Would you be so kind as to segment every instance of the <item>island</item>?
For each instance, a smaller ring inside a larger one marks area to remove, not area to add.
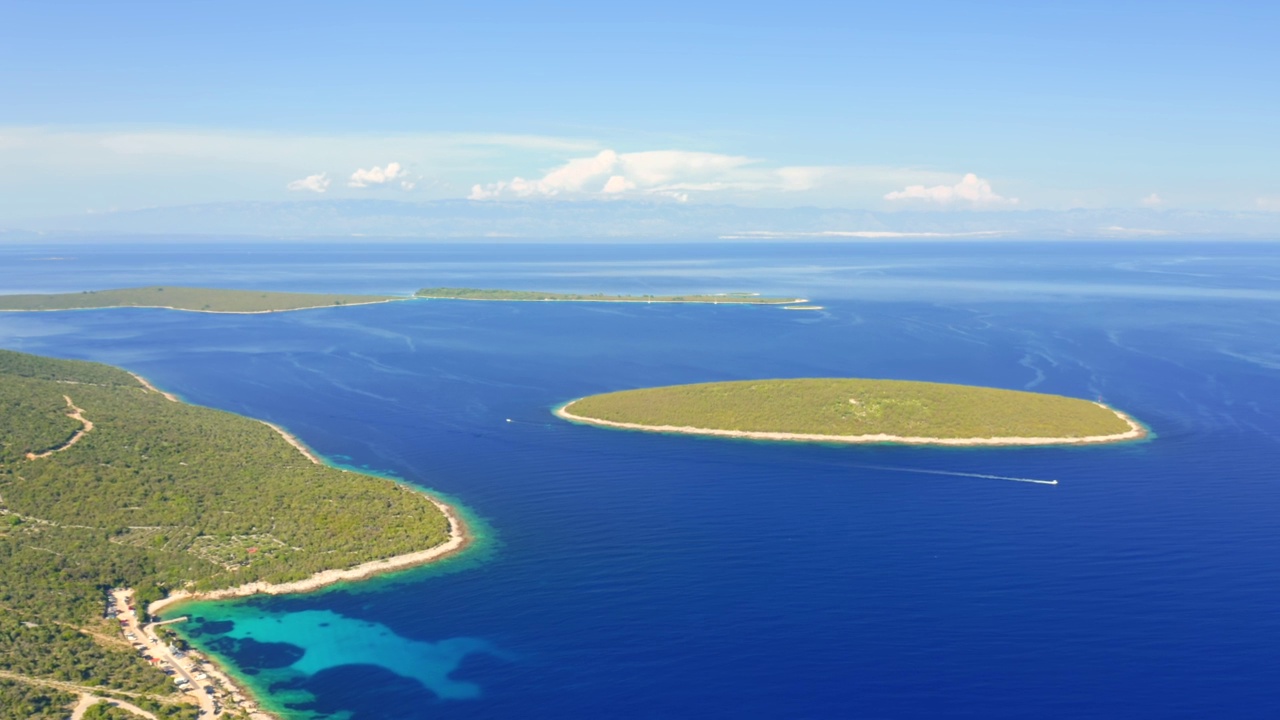
[[[244,694],[215,665],[192,651],[180,660],[168,645],[184,643],[147,615],[170,609],[175,600],[303,591],[436,560],[464,548],[470,537],[456,510],[420,490],[392,480],[326,465],[281,427],[223,411],[185,404],[124,370],[99,364],[0,351],[0,622],[0,720],[64,719],[78,697],[87,717],[114,717],[127,703],[161,718],[191,719],[217,705],[237,718],[255,709],[233,699]],[[110,710],[99,699],[121,704]]]
[[[366,295],[275,292],[263,291],[153,286],[149,287],[52,294],[22,294],[0,295],[0,311],[41,311],[130,307],[143,307],[215,313],[253,314],[378,303],[410,299],[406,297]]]
[[[743,304],[760,305],[786,305],[807,302],[802,298],[763,297],[753,293],[691,294],[683,295],[613,295],[601,293],[583,294],[512,290],[437,287],[419,289],[414,297],[430,299],[498,301],[537,301],[659,303]]]
[[[580,398],[555,409],[555,414],[569,421],[620,429],[778,441],[836,443],[985,446],[1092,444],[1137,440],[1147,436],[1147,430],[1129,415],[1099,402],[1048,394],[951,384],[894,380],[835,378],[804,378],[717,382],[620,391]]]
[[[20,294],[0,295],[0,311],[19,312],[119,308],[155,308],[209,313],[258,314],[392,302],[416,299],[449,300],[600,302],[736,304],[743,305],[792,305],[807,302],[804,298],[764,297],[754,293],[691,294],[681,295],[626,295],[555,293],[532,291],[461,288],[422,288],[412,296],[282,292],[165,286],[146,287],[47,294]],[[786,309],[821,309],[817,307],[805,306]]]

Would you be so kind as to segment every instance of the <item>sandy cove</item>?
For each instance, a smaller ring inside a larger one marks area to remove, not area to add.
[[[856,444],[888,444],[966,446],[1034,446],[1100,444],[1142,439],[1148,435],[1148,431],[1130,416],[1102,403],[1095,404],[1112,412],[1130,427],[1125,433],[1079,437],[1017,437],[947,438],[901,436],[885,434],[870,434],[857,436],[712,429],[687,426],[656,426],[612,421],[576,415],[567,410],[577,399],[554,410],[556,415],[570,421],[594,425],[651,432],[688,434],[748,439]]]
[[[454,508],[427,493],[422,494],[445,515],[449,524],[449,537],[444,543],[419,551],[368,562],[347,569],[322,571],[302,580],[278,584],[255,582],[231,588],[204,592],[177,590],[165,598],[151,603],[146,610],[154,617],[166,608],[188,601],[229,599],[263,594],[272,595],[307,593],[338,583],[362,580],[381,574],[402,570],[440,560],[465,549],[473,539],[464,521]],[[277,720],[276,716],[258,708],[254,696],[232,680],[228,674],[210,659],[207,672],[234,697],[252,700],[254,707],[249,713],[251,720]],[[293,434],[273,423],[261,421],[280,435],[312,463],[319,465],[325,462]],[[172,402],[181,402],[175,395],[158,389],[145,378],[135,373],[129,373],[149,392],[156,392]]]
[[[311,592],[336,583],[366,579],[379,574],[401,570],[436,561],[465,549],[472,539],[466,524],[453,508],[428,494],[427,499],[445,514],[449,522],[449,539],[444,543],[425,550],[361,564],[350,569],[322,571],[300,581],[276,584],[257,582],[220,590],[203,592],[176,591],[167,597],[149,604],[147,612],[154,617],[166,608],[186,601],[232,599],[260,594],[275,595]],[[228,696],[237,701],[239,707],[247,711],[250,720],[279,720],[278,716],[261,708],[259,700],[253,693],[236,681],[212,658],[199,651],[191,650],[191,654],[205,661],[205,671]]]

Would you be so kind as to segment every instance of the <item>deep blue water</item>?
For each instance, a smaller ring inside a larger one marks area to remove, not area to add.
[[[366,467],[446,492],[484,522],[486,541],[470,556],[386,580],[312,596],[202,605],[192,635],[301,718],[324,713],[353,718],[779,717],[792,718],[1271,718],[1280,713],[1280,470],[1280,244],[944,244],[557,246],[501,245],[194,247],[0,247],[0,291],[74,290],[158,283],[325,291],[405,292],[429,284],[595,291],[755,291],[804,295],[828,309],[805,314],[764,307],[420,302],[251,316],[124,310],[0,315],[0,347],[121,364],[192,401],[282,423],[336,462]],[[1105,399],[1153,427],[1152,442],[1092,448],[950,449],[806,446],[629,433],[563,424],[549,414],[553,405],[585,394],[640,386],[740,378],[840,375],[960,382]],[[1060,480],[1052,487],[921,471]]]

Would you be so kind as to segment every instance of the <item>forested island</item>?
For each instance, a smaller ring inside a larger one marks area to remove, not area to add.
[[[755,439],[847,443],[887,443],[949,445],[1044,445],[1118,442],[1146,437],[1146,430],[1126,414],[1099,403],[1064,396],[963,385],[876,379],[809,378],[718,382],[621,391],[585,397],[557,408],[556,414],[571,421],[634,430],[696,434]]]
[[[194,718],[194,706],[177,702],[170,679],[126,643],[115,620],[103,619],[108,588],[134,588],[139,613],[164,595],[243,587],[250,583],[306,582],[324,571],[383,570],[426,559],[436,548],[460,547],[458,523],[431,497],[391,481],[314,463],[272,426],[239,415],[177,402],[122,370],[105,365],[0,352],[0,720],[63,719],[76,693],[123,697],[161,717]]]
[[[394,296],[312,293],[299,293],[158,286],[149,287],[51,294],[0,295],[0,311],[37,311],[131,307],[150,307],[214,313],[264,313],[349,305],[359,305],[408,299]]]
[[[753,293],[694,294],[680,295],[626,295],[555,293],[531,291],[436,287],[420,289],[412,296],[300,293],[161,286],[50,294],[22,294],[0,295],[0,311],[44,311],[133,307],[145,307],[215,313],[265,313],[401,301],[415,298],[428,299],[524,301],[745,304],[759,305],[790,305],[806,301],[800,298],[763,297]]]
[[[437,287],[419,289],[414,297],[433,299],[506,301],[557,301],[590,302],[673,303],[749,304],[764,305],[781,305],[805,302],[800,298],[763,297],[752,293],[697,294],[677,295],[613,295],[601,293],[585,294],[511,290]]]

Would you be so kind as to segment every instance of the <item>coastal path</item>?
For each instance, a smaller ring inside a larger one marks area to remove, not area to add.
[[[101,701],[105,701],[114,706],[149,720],[158,720],[155,715],[123,700],[101,697],[88,693],[81,693],[79,701],[73,710],[70,720],[81,720],[89,708]]]
[[[94,429],[94,423],[84,417],[82,409],[76,406],[69,396],[63,395],[64,399],[70,411],[67,416],[81,423],[83,428],[79,429],[65,442],[55,447],[41,453],[28,452],[25,457],[29,460],[41,459],[65,450],[76,444],[81,438]]]
[[[114,697],[106,697],[95,694],[101,692],[101,688],[93,688],[55,680],[33,677],[0,670],[0,678],[26,684],[51,688],[78,695],[80,699],[71,716],[72,720],[79,720],[88,708],[100,701],[112,703],[136,715],[153,720],[157,720],[156,716],[132,704]],[[144,697],[143,694],[125,691],[111,691],[118,694],[133,697]]]

